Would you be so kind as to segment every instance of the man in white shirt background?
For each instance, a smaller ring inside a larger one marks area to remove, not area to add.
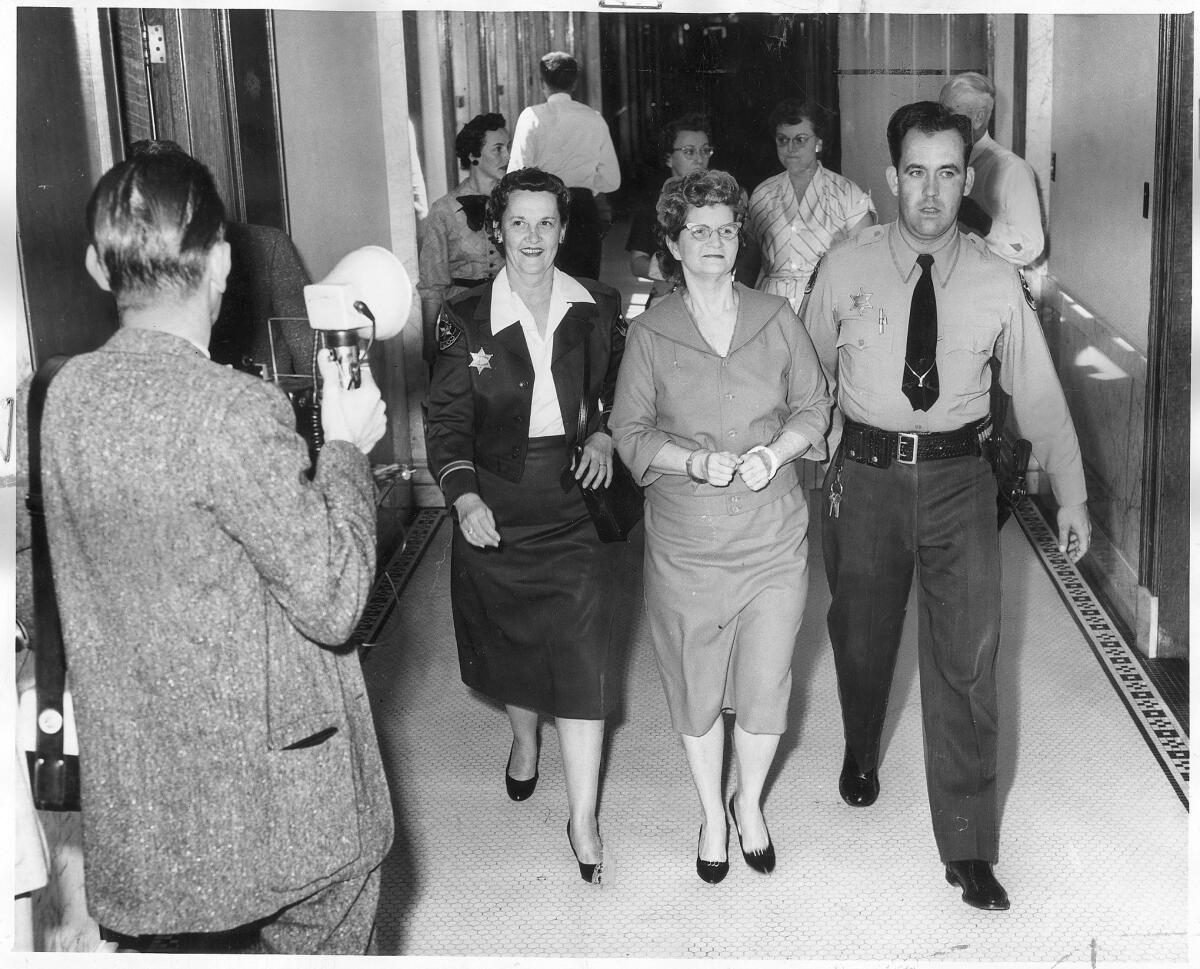
[[[1032,167],[1015,153],[997,143],[987,132],[995,101],[995,88],[990,78],[975,72],[964,72],[951,78],[941,89],[939,100],[949,111],[970,118],[973,142],[970,165],[976,172],[970,195],[965,197],[959,215],[960,229],[980,235],[991,250],[1017,267],[1030,266],[1043,253],[1044,239],[1037,189]]]
[[[557,268],[572,276],[597,279],[600,271],[602,238],[610,220],[601,216],[601,205],[607,213],[607,203],[598,196],[618,189],[621,179],[619,165],[607,123],[597,111],[572,99],[572,94],[579,76],[579,64],[568,52],[556,51],[545,54],[539,62],[546,102],[525,108],[519,117],[514,131],[508,171],[535,167],[560,177],[571,192],[571,210],[566,235],[556,261]]]

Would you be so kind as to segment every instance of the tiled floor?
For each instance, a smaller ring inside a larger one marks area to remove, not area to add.
[[[718,887],[701,883],[693,867],[699,812],[681,748],[668,722],[640,603],[640,531],[628,548],[623,610],[625,703],[610,725],[600,813],[608,882],[599,890],[581,882],[565,837],[566,809],[559,752],[552,723],[543,724],[541,780],[531,800],[514,804],[505,795],[502,776],[510,739],[503,711],[465,689],[459,678],[448,600],[449,522],[433,533],[365,667],[397,809],[397,843],[385,866],[376,951],[458,967],[471,957],[505,957],[499,964],[603,958],[844,961],[1045,964],[1186,963],[1188,813],[1176,785],[1186,794],[1187,752],[1170,776],[1116,685],[1050,578],[1063,563],[1041,564],[1035,521],[1026,520],[1033,542],[1013,523],[1003,533],[1005,592],[1001,659],[1003,827],[999,874],[1013,900],[1011,912],[986,914],[966,907],[944,881],[931,834],[924,786],[913,629],[907,631],[893,692],[879,802],[867,811],[844,807],[835,788],[842,746],[834,677],[824,620],[829,594],[818,565],[811,577],[809,607],[796,650],[791,723],[768,786],[765,809],[780,859],[774,875],[760,876],[739,861],[734,836],[730,876]],[[819,564],[819,519],[814,524],[812,561]]]

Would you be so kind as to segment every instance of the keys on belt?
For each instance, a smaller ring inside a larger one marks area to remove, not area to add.
[[[843,432],[843,452],[851,461],[885,469],[894,461],[911,465],[920,461],[935,460],[981,454],[983,444],[991,435],[991,420],[989,416],[953,431],[921,433],[888,431],[851,421],[845,421]]]

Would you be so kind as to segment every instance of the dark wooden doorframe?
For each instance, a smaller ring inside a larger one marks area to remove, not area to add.
[[[274,53],[272,12],[260,9],[117,8],[112,13],[124,141],[128,144],[141,139],[170,139],[209,167],[231,219],[289,230],[289,221]],[[147,28],[161,28],[163,36],[161,59],[150,62],[144,40]]]
[[[1158,599],[1158,657],[1187,657],[1188,651],[1190,523],[1190,418],[1192,206],[1193,14],[1160,16],[1158,99],[1157,103],[1153,249],[1143,477],[1145,487],[1142,514],[1139,583]]]
[[[114,302],[93,283],[83,266],[88,242],[84,210],[96,181],[120,150],[115,121],[117,107],[107,84],[112,74],[111,43],[105,18],[94,13],[86,25],[68,8],[21,7],[16,12],[16,145],[15,184],[17,255],[33,367],[56,353],[74,354],[94,350],[116,330]],[[97,112],[98,99],[105,101],[105,110]]]

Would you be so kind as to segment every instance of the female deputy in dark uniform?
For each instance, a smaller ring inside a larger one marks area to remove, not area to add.
[[[761,808],[762,789],[786,723],[793,651],[807,592],[808,512],[796,465],[797,457],[823,458],[831,401],[812,342],[785,299],[751,290],[732,281],[746,201],[736,181],[724,171],[697,171],[667,181],[659,201],[660,262],[683,286],[638,317],[631,328],[610,425],[621,456],[646,490],[644,582],[649,625],[672,720],[681,737],[703,812],[695,866],[704,881],[718,882],[727,874],[727,830],[721,786],[725,734],[722,710],[733,711],[737,788],[728,805],[746,863],[764,874],[774,869],[775,852]]]
[[[570,195],[560,178],[528,167],[505,175],[491,192],[487,219],[506,263],[493,281],[448,300],[438,324],[438,350],[432,372],[427,424],[429,465],[458,521],[452,548],[452,603],[463,681],[506,707],[514,736],[505,775],[509,796],[518,801],[532,795],[537,778],[538,712],[555,717],[563,756],[569,812],[568,837],[584,880],[600,883],[602,855],[596,808],[605,719],[618,699],[610,668],[614,578],[621,547],[601,544],[576,486],[564,490],[562,477],[577,430],[581,394],[591,402],[584,452],[573,477],[590,486],[610,483],[613,445],[597,402],[611,403],[626,333],[616,290],[591,280],[578,281],[553,267],[568,221]],[[590,386],[583,388],[585,342],[589,353]]]

